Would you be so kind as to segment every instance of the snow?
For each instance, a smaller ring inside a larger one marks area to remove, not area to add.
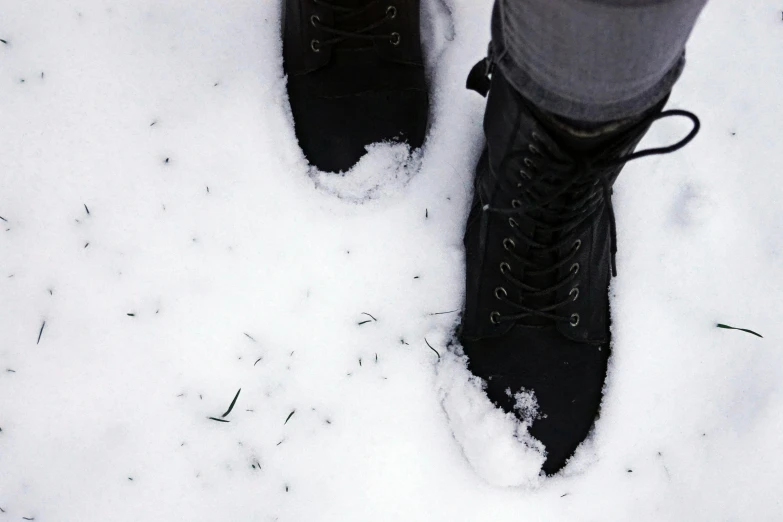
[[[519,423],[491,407],[450,338],[463,297],[462,234],[481,137],[483,99],[463,88],[468,70],[487,48],[490,1],[427,0],[426,47],[433,93],[431,128],[424,151],[412,154],[402,145],[376,145],[354,170],[341,176],[312,172],[295,142],[281,66],[278,1],[60,1],[0,2],[0,158],[0,520],[144,522],[150,520],[366,521],[542,520],[609,521],[780,520],[783,476],[783,337],[780,332],[783,241],[783,151],[777,143],[783,107],[779,92],[783,31],[779,10],[770,4],[712,0],[689,42],[689,64],[669,103],[698,113],[704,128],[694,142],[678,153],[629,163],[614,190],[619,242],[618,275],[612,287],[614,349],[602,412],[594,432],[560,476],[539,478],[540,450]],[[675,142],[688,125],[666,120],[653,128],[641,147]],[[752,329],[765,337],[715,327],[717,322]],[[240,389],[233,411],[221,418]]]
[[[539,472],[545,460],[543,445],[526,433],[530,423],[520,423],[510,414],[506,414],[494,407],[482,391],[483,383],[467,371],[464,357],[457,357],[449,353],[438,369],[440,400],[454,438],[473,469],[485,482],[497,486],[513,486],[536,487],[542,482]]]

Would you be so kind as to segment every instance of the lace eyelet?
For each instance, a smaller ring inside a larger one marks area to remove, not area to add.
[[[524,165],[528,167],[534,167],[534,165],[533,161],[529,158],[525,157],[523,161]]]
[[[313,39],[310,44],[312,51],[316,52],[320,52],[320,44],[319,40]]]
[[[541,156],[541,152],[539,150],[535,145],[531,144],[529,144],[528,148],[531,153],[537,155]]]
[[[393,19],[396,18],[397,14],[397,10],[395,6],[388,6],[386,10],[386,14],[389,19]]]
[[[579,314],[575,313],[570,316],[570,323],[569,323],[572,327],[576,327],[579,324],[580,318]]]
[[[397,46],[399,45],[401,41],[401,37],[399,33],[395,32],[393,32],[392,34],[391,32],[390,42],[393,46]]]
[[[319,26],[316,24],[320,23],[320,19],[317,15],[313,15],[310,17],[310,21],[312,26],[317,28]]]
[[[523,184],[522,182],[518,182],[516,186],[518,189],[522,189],[524,185]]]
[[[571,272],[575,275],[576,274],[579,272],[580,267],[579,263],[575,263],[573,264],[572,264],[569,270]]]
[[[510,251],[515,249],[516,245],[512,238],[504,238],[503,241],[503,246],[505,250]]]
[[[512,270],[511,269],[510,265],[506,262],[501,262],[499,266],[501,274],[506,274],[506,272],[510,272]]]
[[[497,287],[494,291],[494,293],[495,297],[499,300],[503,300],[508,294],[504,287]]]
[[[520,208],[522,205],[522,203],[518,200],[514,199],[511,203],[513,208]]]
[[[500,313],[496,311],[494,311],[490,313],[490,322],[495,325],[500,324]]]
[[[518,227],[518,223],[513,218],[509,218],[508,220],[509,226],[513,228],[517,228]]]
[[[535,141],[540,142],[538,143],[542,142],[542,140],[539,134],[535,132],[532,132],[531,134],[531,138]]]
[[[569,293],[569,297],[573,295],[573,299],[571,300],[575,301],[578,299],[579,295],[579,291],[578,287],[575,287],[571,289]]]
[[[528,172],[523,169],[520,169],[519,173],[522,178],[526,180],[530,180],[531,178]]]
[[[572,249],[573,247],[574,251],[578,251],[580,248],[582,243],[580,239],[577,239],[573,244]]]

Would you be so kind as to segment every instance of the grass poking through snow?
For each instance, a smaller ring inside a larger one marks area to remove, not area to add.
[[[222,416],[224,418],[231,412],[235,405],[241,391],[241,387],[237,392],[230,405],[228,409]]]
[[[716,326],[719,328],[726,329],[737,330],[752,334],[760,338],[764,337],[758,333],[748,329],[729,326],[724,324],[718,323]]]

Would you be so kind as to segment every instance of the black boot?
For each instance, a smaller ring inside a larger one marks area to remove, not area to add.
[[[288,92],[298,141],[309,161],[321,170],[331,172],[346,171],[364,154],[366,145],[382,141],[406,141],[413,149],[422,146],[427,122],[428,100],[421,49],[418,0],[285,0],[283,27],[284,70],[288,77]]]
[[[467,298],[459,335],[471,372],[486,380],[488,397],[501,408],[522,417],[530,414],[530,408],[516,409],[514,395],[521,391],[533,392],[539,407],[529,433],[545,445],[548,454],[543,469],[547,475],[560,470],[589,432],[599,411],[610,349],[610,321],[608,287],[614,264],[616,242],[611,188],[625,162],[646,155],[667,153],[686,145],[698,131],[698,118],[684,111],[661,111],[665,101],[638,118],[581,130],[540,111],[522,98],[496,69],[492,76],[484,122],[487,146],[477,166],[475,196],[465,235],[467,266]],[[669,116],[686,116],[694,122],[694,130],[674,146],[631,153],[653,121]],[[475,68],[471,78],[474,86],[477,73]]]

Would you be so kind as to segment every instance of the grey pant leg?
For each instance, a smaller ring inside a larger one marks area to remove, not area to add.
[[[707,0],[496,0],[492,18],[492,37],[497,66],[522,95],[544,110],[572,119],[594,122],[605,121],[633,116],[653,106],[670,91],[683,70],[685,44],[700,12]]]

